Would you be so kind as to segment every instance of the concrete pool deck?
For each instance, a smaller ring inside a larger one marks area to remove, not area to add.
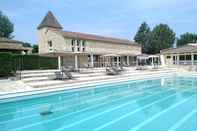
[[[16,81],[10,80],[11,79],[7,79],[3,80],[0,80],[0,95],[4,95],[6,93],[12,92],[25,91],[29,91],[33,89],[33,88],[25,84],[21,81],[20,80]]]

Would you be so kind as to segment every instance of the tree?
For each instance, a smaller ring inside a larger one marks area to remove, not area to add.
[[[11,35],[14,30],[14,26],[12,22],[9,20],[7,16],[3,15],[1,11],[0,12],[0,37],[12,38],[14,36]]]
[[[146,53],[153,54],[160,53],[160,50],[172,47],[174,43],[175,39],[175,34],[171,28],[170,30],[170,27],[168,25],[164,24],[160,24],[155,27],[154,27],[152,32],[151,33],[151,34],[148,39],[149,39],[149,42],[147,47],[148,52]]]
[[[139,28],[137,33],[136,34],[134,38],[135,42],[136,42],[142,45],[142,52],[145,53],[147,52],[147,43],[149,35],[151,31],[150,32],[150,28],[146,22],[143,22]]]
[[[179,39],[178,38],[177,46],[181,46],[185,45],[189,43],[196,43],[197,41],[197,34],[191,33],[187,33],[189,32],[186,33],[181,35]]]
[[[32,53],[38,53],[38,45],[33,45],[33,48]]]
[[[27,42],[24,42],[23,45],[25,47],[31,47],[31,44]]]

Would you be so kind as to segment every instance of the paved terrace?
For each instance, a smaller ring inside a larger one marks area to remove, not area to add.
[[[79,73],[73,73],[74,79],[70,80],[53,80],[55,70],[45,70],[27,71],[23,71],[22,74],[22,80],[19,81],[3,80],[0,81],[1,86],[0,87],[0,99],[11,97],[40,93],[56,91],[61,90],[77,88],[85,86],[89,86],[97,84],[103,84],[111,82],[116,82],[128,80],[142,79],[145,78],[156,77],[158,76],[176,72],[176,69],[172,68],[163,68],[156,70],[148,69],[150,70],[135,70],[135,68],[126,68],[126,70],[119,75],[114,76],[106,75],[105,69],[104,68],[102,69],[85,69],[83,70]]]

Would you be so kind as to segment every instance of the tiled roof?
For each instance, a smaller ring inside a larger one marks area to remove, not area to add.
[[[11,39],[6,38],[2,37],[4,38],[0,37],[0,43],[4,42],[9,43],[17,43],[22,44],[23,42]]]
[[[79,39],[86,40],[99,41],[112,43],[125,44],[130,44],[138,46],[140,46],[140,45],[132,41],[126,39],[122,39],[110,37],[106,37],[92,34],[82,33],[77,32],[65,31],[56,31],[54,32],[61,33],[61,35],[62,35],[67,38]]]
[[[55,17],[52,13],[53,12],[49,11],[42,21],[38,27],[38,29],[40,29],[44,27],[50,27],[60,29],[62,29],[62,27]]]
[[[194,44],[187,44],[189,45],[185,45],[177,48],[172,48],[161,50],[161,54],[165,54],[178,53],[184,53],[197,52],[197,43],[196,45]]]
[[[140,45],[132,41],[125,39],[121,39],[117,38],[107,37],[91,34],[76,32],[67,31],[59,30],[52,30],[56,32],[56,33],[60,33],[63,37],[67,38],[80,39],[88,40],[99,41],[111,43],[126,44],[130,44],[138,46],[140,46]],[[38,27],[38,29],[40,29],[44,27],[51,27],[55,29],[62,29],[62,27],[54,16],[51,11],[49,11],[41,23]]]
[[[16,50],[31,50],[31,48],[27,47],[23,47],[23,42],[14,40],[12,39],[4,38],[0,38],[0,49]]]

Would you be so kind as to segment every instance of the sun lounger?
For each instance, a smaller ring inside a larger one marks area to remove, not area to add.
[[[112,68],[106,68],[106,71],[107,75],[118,75],[119,73],[119,71],[115,70]]]
[[[66,79],[65,76],[63,76],[62,72],[58,71],[56,72],[55,73],[55,79],[57,80],[61,80]]]
[[[124,71],[126,70],[122,67],[124,66],[121,66],[119,67],[120,71]]]
[[[69,79],[72,79],[73,77],[71,73],[71,72],[65,70],[61,72],[64,74],[62,75]]]
[[[117,72],[121,72],[122,70],[118,67],[113,67],[111,68]]]

